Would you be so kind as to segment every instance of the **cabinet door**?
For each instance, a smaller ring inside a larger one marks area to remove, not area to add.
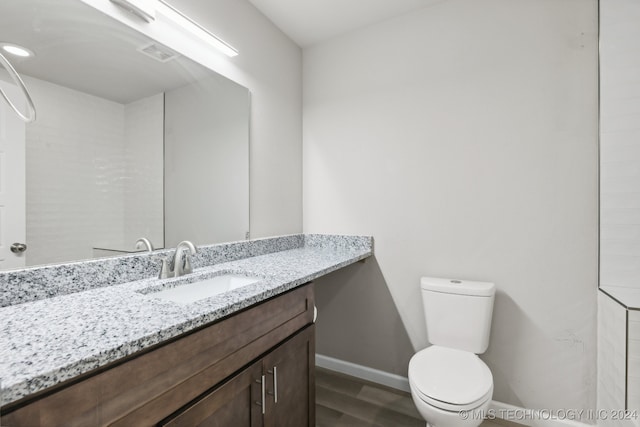
[[[263,367],[267,380],[267,402],[264,423],[265,427],[292,427],[315,426],[315,344],[314,340],[315,326],[311,325],[287,341],[265,356],[263,360]]]
[[[261,378],[262,374],[262,363],[258,361],[213,391],[189,406],[177,415],[170,418],[160,423],[159,426],[174,427],[263,427]]]

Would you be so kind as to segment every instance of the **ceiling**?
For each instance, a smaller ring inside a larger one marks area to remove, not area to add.
[[[150,40],[77,0],[0,0],[0,42],[13,42],[29,48],[37,54],[33,59],[10,58],[20,73],[122,103],[127,103],[214,74],[183,57],[164,63],[156,62],[137,50],[149,44]],[[424,7],[441,0],[249,0],[301,47],[305,47],[350,31]]]
[[[317,43],[365,26],[419,9],[442,0],[248,0],[256,7],[287,35],[301,47],[307,47]]]

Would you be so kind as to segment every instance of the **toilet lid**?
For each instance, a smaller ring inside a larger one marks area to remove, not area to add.
[[[409,364],[409,378],[415,387],[423,396],[451,405],[465,406],[480,401],[493,390],[493,378],[491,372],[484,362],[476,355],[472,353],[433,345],[415,354]]]

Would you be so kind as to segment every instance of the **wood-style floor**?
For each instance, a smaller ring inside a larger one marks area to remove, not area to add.
[[[425,427],[425,422],[416,410],[410,394],[316,367],[316,427]],[[506,426],[486,421],[479,427],[504,427]]]

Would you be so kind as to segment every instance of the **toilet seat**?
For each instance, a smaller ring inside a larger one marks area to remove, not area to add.
[[[480,406],[487,400],[491,398],[493,390],[493,378],[491,372],[484,362],[475,354],[459,350],[434,345],[415,354],[409,364],[409,379],[421,400],[428,404],[447,411],[458,411],[474,409]]]

